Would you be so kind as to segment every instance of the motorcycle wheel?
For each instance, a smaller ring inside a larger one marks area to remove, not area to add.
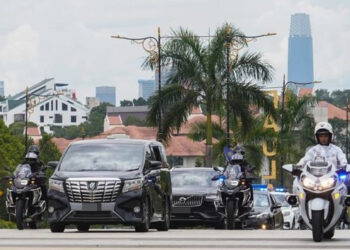
[[[24,222],[24,215],[23,217],[24,211],[24,200],[20,199],[16,201],[16,222],[18,230],[23,230],[24,228],[25,223]]]
[[[230,230],[235,229],[235,201],[230,199],[226,201],[226,209],[225,227]]]
[[[321,242],[323,238],[323,222],[324,218],[323,214],[323,210],[321,211],[312,211],[312,228],[313,240],[316,242]]]
[[[328,231],[323,235],[324,239],[329,239],[333,238],[335,231],[335,227],[334,227]]]

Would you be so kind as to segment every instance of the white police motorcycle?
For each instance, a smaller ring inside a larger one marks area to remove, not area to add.
[[[293,194],[286,197],[289,204],[294,205],[298,204],[299,206],[301,216],[306,225],[312,230],[313,238],[314,242],[319,242],[325,239],[331,239],[334,235],[336,225],[341,219],[346,211],[346,206],[350,206],[350,196],[348,196],[347,188],[344,182],[347,180],[350,169],[350,165],[338,168],[332,163],[317,159],[315,161],[309,162],[303,167],[290,164],[283,166],[283,169],[291,173],[295,177],[293,188]]]

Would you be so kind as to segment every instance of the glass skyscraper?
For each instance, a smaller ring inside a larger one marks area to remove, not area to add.
[[[115,87],[105,86],[99,86],[101,87],[96,87],[96,97],[100,100],[101,104],[102,102],[109,103],[115,106],[116,104],[116,91]]]
[[[156,85],[155,80],[146,80],[140,79],[139,81],[138,79],[139,87],[139,97],[141,97],[146,100],[148,100],[150,96],[152,96],[156,88],[155,85]]]
[[[0,81],[0,96],[5,96],[4,89],[4,82],[2,81]]]
[[[311,82],[314,81],[313,64],[313,45],[311,33],[311,28],[309,15],[302,13],[292,14],[291,19],[289,40],[288,51],[288,81],[291,81],[301,83]],[[300,85],[291,84],[287,86],[289,86],[296,94],[299,87],[308,88],[313,88],[313,84],[304,85]]]

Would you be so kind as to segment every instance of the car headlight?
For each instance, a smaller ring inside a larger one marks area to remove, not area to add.
[[[142,188],[142,180],[140,177],[139,179],[125,180],[122,192],[127,192],[137,190]]]
[[[256,217],[256,218],[265,219],[269,217],[269,213],[265,212],[264,213],[258,214]]]
[[[323,180],[321,180],[320,185],[321,188],[323,189],[327,189],[332,188],[335,184],[335,179],[331,177],[327,178]]]
[[[308,177],[304,177],[302,180],[302,185],[307,188],[309,189],[313,189],[311,188],[315,187],[315,181]]]
[[[287,211],[283,213],[283,216],[287,217],[288,215],[289,217],[291,213],[288,211]]]
[[[60,192],[64,193],[64,190],[63,181],[53,179],[49,179],[49,189],[50,189]]]

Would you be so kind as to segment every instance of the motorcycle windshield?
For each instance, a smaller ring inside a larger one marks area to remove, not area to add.
[[[239,179],[241,176],[242,175],[241,168],[239,165],[230,165],[228,166],[227,166],[224,174],[226,178],[226,179],[231,180]]]
[[[31,168],[29,164],[21,164],[23,165],[18,165],[14,173],[15,178],[24,179],[29,178],[29,177],[32,173]]]
[[[311,174],[318,177],[321,176],[328,174],[332,169],[332,165],[326,162],[320,161],[313,161],[315,162],[310,162],[307,166],[307,171]]]

